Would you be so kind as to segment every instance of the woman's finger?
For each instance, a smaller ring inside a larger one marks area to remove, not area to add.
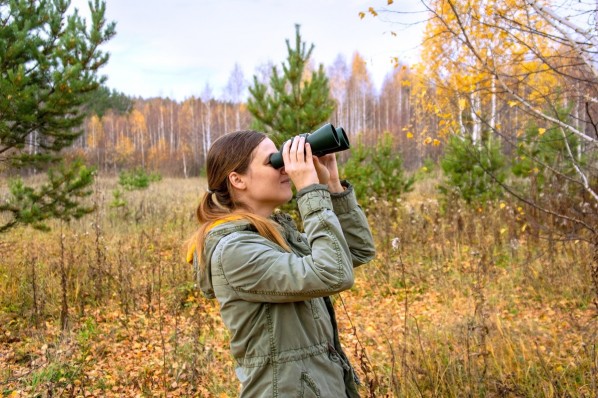
[[[305,138],[304,136],[295,137],[298,142],[297,145],[297,160],[301,162],[305,162]]]
[[[293,137],[291,140],[290,155],[293,161],[297,159],[297,150],[299,142],[298,137]]]
[[[305,159],[306,163],[313,165],[313,158],[312,149],[310,144],[306,142],[304,146],[305,150],[304,149]]]
[[[283,145],[282,153],[284,165],[287,166],[289,165],[290,157],[290,151],[291,141],[289,140],[287,140]]]

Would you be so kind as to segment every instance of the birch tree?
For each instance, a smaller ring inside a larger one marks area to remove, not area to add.
[[[517,185],[514,178],[501,183],[506,192],[523,202],[528,209],[526,222],[539,233],[549,236],[593,242],[595,253],[593,274],[595,287],[598,292],[598,9],[595,0],[473,0],[462,2],[454,0],[423,0],[422,4],[428,9],[429,20],[424,37],[423,61],[419,72],[430,78],[435,91],[447,94],[431,96],[429,105],[443,123],[439,130],[450,134],[457,134],[467,129],[475,140],[480,126],[482,136],[500,141],[505,152],[514,155],[510,162],[527,184]],[[393,12],[397,9],[392,5],[376,12]]]
[[[243,97],[247,88],[247,83],[240,65],[236,63],[232,71],[226,86],[225,91],[227,94],[227,99],[231,101],[235,110],[235,129],[237,130],[241,129],[241,110]]]

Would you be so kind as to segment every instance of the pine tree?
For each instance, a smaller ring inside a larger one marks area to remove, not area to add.
[[[255,117],[255,127],[268,133],[274,141],[280,144],[292,136],[313,131],[327,121],[334,109],[334,104],[330,96],[329,83],[322,64],[317,71],[311,72],[311,78],[306,79],[306,73],[310,57],[314,48],[313,44],[306,51],[306,45],[301,41],[300,26],[296,25],[295,47],[291,49],[290,40],[286,40],[288,55],[286,63],[282,65],[282,76],[277,68],[273,66],[269,87],[265,84],[259,82],[258,77],[254,76],[253,86],[249,88],[250,94],[247,105],[249,112]]]
[[[114,89],[110,90],[107,86],[102,86],[90,93],[86,99],[84,108],[87,115],[96,115],[101,118],[110,110],[112,112],[120,115],[127,114],[132,110],[133,104],[133,99],[125,94]]]
[[[90,27],[76,10],[69,13],[70,0],[0,0],[0,94],[0,170],[17,174],[25,170],[40,170],[61,162],[61,150],[70,146],[83,132],[79,128],[85,116],[85,103],[105,79],[97,75],[98,69],[108,61],[108,55],[98,48],[115,34],[115,24],[105,20],[105,3],[98,0],[90,3]],[[78,204],[80,199],[89,193],[89,186],[92,182],[92,172],[78,161],[71,165],[61,164],[54,170],[48,172],[48,183],[36,188],[27,187],[19,178],[10,183],[10,196],[0,204],[0,213],[7,214],[0,226],[0,232],[20,223],[45,228],[44,220],[51,218],[68,219],[81,216],[91,209]]]

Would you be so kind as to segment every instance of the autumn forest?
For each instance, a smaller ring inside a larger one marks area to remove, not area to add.
[[[83,156],[102,171],[116,174],[121,170],[139,166],[171,176],[189,177],[198,175],[203,165],[207,149],[213,141],[221,135],[231,131],[251,128],[252,117],[244,103],[240,99],[223,101],[212,98],[208,89],[205,96],[188,98],[181,103],[167,98],[132,99],[125,112],[109,109],[103,116],[95,115],[88,118],[83,126],[85,133],[73,145],[74,151]],[[416,107],[411,92],[412,80],[408,66],[399,66],[385,81],[380,93],[376,92],[368,72],[366,63],[357,52],[349,65],[340,55],[335,64],[328,68],[330,94],[336,105],[335,111],[328,121],[336,126],[343,126],[348,133],[352,142],[360,140],[371,146],[384,131],[392,132],[410,168],[418,167],[426,157],[437,155],[439,151],[425,147],[433,134],[421,135],[422,131],[433,131],[432,126],[415,133],[411,124]],[[237,86],[230,93],[246,92],[247,80],[237,66],[231,74],[229,86],[236,82]],[[312,70],[306,69],[305,73],[308,77]],[[265,83],[270,76],[264,76]],[[228,94],[233,99],[236,94]]]
[[[328,123],[345,128],[352,148],[337,155],[341,171],[351,182],[372,228],[377,254],[372,262],[356,269],[354,287],[333,297],[341,341],[360,379],[362,397],[597,397],[598,393],[598,14],[594,0],[467,1],[421,0],[427,12],[419,63],[407,65],[389,52],[391,70],[379,88],[374,86],[366,60],[357,49],[349,60],[339,55],[331,65],[320,65],[311,58],[310,43],[303,43],[299,25],[288,40],[289,56],[258,69],[248,77],[235,64],[222,98],[215,98],[208,84],[199,96],[184,99],[131,97],[103,85],[96,71],[110,59],[98,49],[116,33],[104,16],[104,2],[92,6],[91,34],[83,34],[86,25],[75,17],[63,25],[67,11],[50,2],[0,0],[0,319],[0,393],[4,397],[235,397],[239,390],[229,336],[220,317],[218,303],[200,294],[193,269],[185,260],[186,243],[198,226],[194,209],[206,191],[205,154],[215,140],[230,131],[252,129],[264,131],[279,141]],[[390,0],[361,12],[364,23],[382,17],[392,24],[401,7]],[[295,200],[283,208],[298,220]]]

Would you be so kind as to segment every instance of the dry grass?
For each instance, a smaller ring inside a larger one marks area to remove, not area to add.
[[[399,203],[378,203],[368,212],[376,236],[379,258],[358,270],[356,287],[335,299],[343,343],[363,382],[362,396],[379,397],[598,397],[597,311],[592,302],[589,247],[582,242],[553,242],[530,238],[518,216],[518,208],[508,205],[469,210],[455,204],[442,211],[434,197],[433,183],[426,182]],[[100,179],[94,199],[99,211],[83,220],[62,225],[57,222],[49,234],[22,228],[3,235],[0,245],[0,383],[4,396],[235,396],[238,388],[228,347],[228,337],[219,318],[217,304],[202,297],[194,290],[192,268],[183,262],[181,244],[195,227],[194,209],[205,186],[201,180],[164,179],[144,191],[125,193],[126,206],[112,207],[116,180]],[[61,332],[61,319],[64,285],[68,307],[67,329]]]

